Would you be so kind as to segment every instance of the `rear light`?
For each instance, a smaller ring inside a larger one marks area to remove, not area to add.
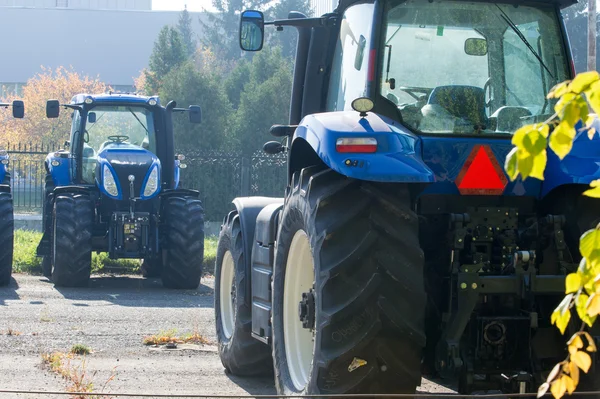
[[[377,148],[377,140],[374,138],[339,138],[336,142],[336,148],[337,152],[344,153],[372,153],[376,152]]]

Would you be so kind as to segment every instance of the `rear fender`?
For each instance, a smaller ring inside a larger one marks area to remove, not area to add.
[[[294,134],[292,141],[292,147],[297,140],[305,140],[326,166],[343,175],[361,180],[396,183],[427,183],[434,182],[434,173],[426,166],[421,157],[421,143],[418,137],[391,120],[373,113],[369,113],[362,119],[356,111],[340,111],[308,115],[301,121]],[[377,139],[377,150],[373,153],[341,153],[336,150],[336,139],[346,137],[371,137]]]
[[[582,129],[583,126],[580,121],[576,127],[578,132],[574,140],[572,148],[568,155],[564,159],[560,160],[556,154],[548,147],[548,158],[545,173],[545,178],[542,185],[541,197],[544,198],[550,193],[560,186],[573,184],[588,185],[595,180],[600,179],[600,136],[597,134],[590,140],[587,133],[587,129]],[[600,121],[596,118],[593,125],[597,132],[600,131]]]
[[[200,194],[198,190],[187,189],[181,188],[175,188],[177,189],[173,189],[163,190],[159,196],[161,198],[163,198],[177,196],[182,196],[199,198]]]
[[[242,232],[242,240],[244,253],[249,255],[244,257],[244,271],[246,276],[251,276],[252,253],[258,214],[267,206],[273,204],[283,204],[283,198],[265,197],[240,197],[234,199],[232,202],[239,215],[240,225]],[[251,292],[251,277],[246,280],[246,286],[242,287],[244,291],[243,296],[244,303],[251,308],[251,296],[247,294]],[[223,225],[228,222],[225,218]]]

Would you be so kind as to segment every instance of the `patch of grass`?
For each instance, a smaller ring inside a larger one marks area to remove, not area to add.
[[[37,274],[41,274],[41,258],[36,256],[36,250],[43,234],[36,231],[18,229],[15,230],[13,272],[18,273]],[[92,273],[117,272],[121,274],[134,274],[140,272],[141,261],[137,259],[110,259],[107,253],[92,253]],[[214,274],[218,236],[207,236],[205,240],[204,264],[203,269],[205,274]]]
[[[19,229],[15,230],[13,260],[13,271],[17,273],[22,273],[37,274],[41,273],[41,258],[36,257],[36,252],[37,246],[41,240],[42,234],[36,231]]]
[[[99,398],[99,395],[93,395],[93,392],[97,392],[94,385],[94,379],[96,372],[89,375],[86,369],[86,361],[83,357],[79,366],[75,366],[72,362],[75,358],[75,354],[71,353],[55,352],[51,353],[46,353],[42,354],[42,363],[53,372],[61,376],[67,383],[67,392],[80,392],[86,394],[72,397],[78,399],[84,399]],[[104,384],[99,392],[104,392],[105,388],[116,376],[115,367],[111,375]],[[87,395],[88,392],[92,395]],[[104,395],[102,398],[106,398]]]
[[[218,240],[218,236],[205,236],[204,249],[203,274],[214,275],[216,258]]]
[[[171,343],[184,343],[201,344],[203,345],[210,344],[210,341],[196,331],[192,333],[186,334],[180,337],[176,335],[177,331],[176,329],[170,329],[172,330],[162,331],[155,335],[145,337],[143,340],[143,344],[148,346],[153,345],[151,346],[165,345]]]
[[[87,355],[91,353],[91,349],[87,346],[82,344],[75,344],[70,348],[70,353],[78,355]]]

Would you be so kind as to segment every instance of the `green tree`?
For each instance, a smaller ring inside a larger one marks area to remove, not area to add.
[[[177,29],[180,34],[188,57],[191,57],[195,53],[197,45],[192,27],[192,19],[187,9],[186,5],[184,9],[181,13],[177,25]]]
[[[239,98],[239,106],[235,118],[234,134],[241,149],[247,153],[251,153],[262,148],[264,143],[272,139],[268,132],[272,124],[286,124],[289,118],[289,104],[292,82],[292,63],[284,57],[279,49],[270,50],[266,49],[254,57],[249,66],[249,80],[244,86]]]
[[[295,57],[297,41],[298,36],[296,28],[292,27],[285,27],[283,31],[277,31],[274,29],[267,30],[267,39],[270,46],[276,46],[281,47],[283,55],[292,59],[296,58]],[[290,12],[294,11],[302,13],[309,17],[312,15],[309,0],[281,0],[267,10],[266,17],[274,20],[277,19],[287,19]]]
[[[164,77],[173,69],[183,64],[187,58],[186,50],[180,34],[176,29],[165,25],[161,30],[156,41],[151,55],[149,61],[149,65],[148,69],[144,71],[145,79],[145,91],[149,94],[154,94],[158,93],[162,84]]]
[[[547,146],[562,160],[570,153],[577,133],[586,133],[590,140],[597,134],[593,124],[595,117],[590,115],[590,108],[596,114],[600,113],[600,75],[596,70],[579,74],[571,81],[560,83],[549,92],[548,99],[558,99],[554,108],[555,114],[545,122],[524,126],[514,133],[512,143],[515,147],[507,156],[505,163],[506,172],[513,181],[519,176],[524,180],[530,177],[543,180],[547,161]],[[555,398],[561,398],[566,393],[573,393],[579,382],[580,370],[587,374],[591,366],[592,360],[589,353],[597,351],[594,340],[585,328],[592,327],[600,313],[600,224],[593,229],[586,231],[581,237],[579,247],[582,258],[577,271],[566,276],[565,297],[552,314],[551,321],[563,335],[572,319],[573,308],[582,322],[581,328],[568,340],[568,355],[565,360],[556,365],[544,384],[539,387],[538,398],[550,390]],[[591,182],[590,187],[583,195],[600,199],[600,179]]]
[[[233,112],[222,86],[220,76],[202,73],[189,61],[178,68],[174,69],[165,76],[160,91],[161,102],[166,103],[172,100],[176,101],[178,107],[186,107],[192,104],[202,106],[203,120],[201,124],[190,124],[185,114],[174,114],[173,120],[175,139],[175,147],[185,152],[192,152],[221,149],[232,139],[228,136],[229,128],[229,121]]]

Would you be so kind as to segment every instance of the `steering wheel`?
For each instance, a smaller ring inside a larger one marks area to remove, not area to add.
[[[129,139],[129,136],[121,135],[113,135],[106,137],[111,141],[118,144],[122,143]]]

